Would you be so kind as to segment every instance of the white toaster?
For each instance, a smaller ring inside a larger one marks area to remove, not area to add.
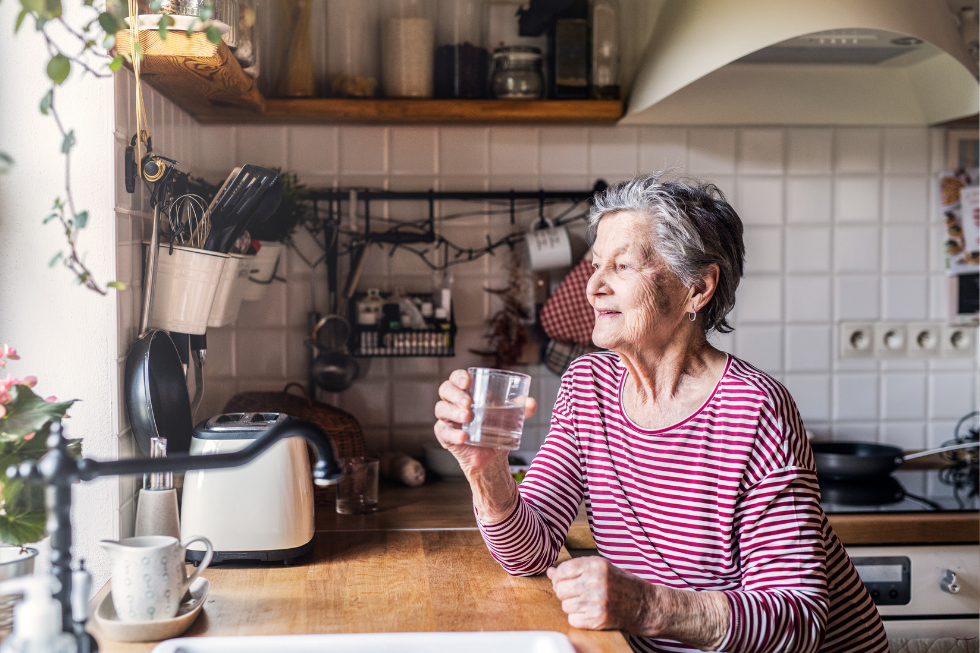
[[[299,436],[279,441],[253,461],[243,466],[231,469],[187,472],[184,479],[181,514],[181,539],[203,534],[212,544],[214,553],[212,564],[224,561],[280,561],[286,564],[312,550],[314,533],[314,502],[310,463],[306,441]],[[269,428],[290,418],[283,413],[232,413],[212,417],[196,427],[190,445],[190,455],[207,455],[235,452],[247,446]],[[187,561],[198,563],[204,558],[205,547],[195,542],[187,551]]]

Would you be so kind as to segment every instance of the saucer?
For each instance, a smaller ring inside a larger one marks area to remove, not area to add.
[[[123,622],[118,618],[112,599],[111,591],[106,595],[95,612],[95,619],[102,632],[108,637],[114,640],[129,642],[146,642],[159,641],[179,636],[191,626],[201,611],[209,591],[209,580],[199,577],[192,584],[180,605],[176,616],[170,619],[138,622]]]

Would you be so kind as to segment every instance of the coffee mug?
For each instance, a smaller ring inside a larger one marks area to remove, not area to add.
[[[176,615],[184,595],[191,584],[207,567],[213,555],[213,546],[204,536],[193,536],[181,541],[171,536],[142,536],[115,541],[105,540],[99,542],[111,556],[111,594],[116,613],[122,622],[158,621],[172,618]],[[186,577],[185,558],[187,546],[196,541],[202,542],[207,547],[204,559],[190,577]]]
[[[552,221],[545,219],[546,227],[533,228],[527,232],[526,239],[529,252],[530,264],[531,269],[535,271],[547,270],[572,266],[572,249],[567,229],[563,226],[555,227]]]

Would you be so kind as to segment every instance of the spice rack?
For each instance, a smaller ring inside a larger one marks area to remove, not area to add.
[[[407,328],[389,329],[381,325],[352,325],[349,349],[355,357],[455,357],[455,337],[457,328],[452,310],[448,320],[432,321],[430,329],[411,329]],[[349,315],[357,315],[357,302],[366,297],[368,293],[356,293],[352,298],[349,305]],[[409,297],[427,298],[428,294],[408,293]],[[390,293],[382,296],[390,298]]]

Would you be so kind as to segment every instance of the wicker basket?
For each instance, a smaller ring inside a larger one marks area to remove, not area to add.
[[[269,392],[254,392],[238,394],[231,398],[224,407],[224,413],[245,412],[280,412],[317,425],[329,436],[334,443],[340,458],[365,456],[365,444],[361,426],[351,414],[330,405],[288,392],[292,386],[303,390],[305,396],[305,388],[297,383],[290,383],[281,393]],[[334,508],[334,487],[330,486],[325,488],[315,487],[315,506],[325,508]]]

